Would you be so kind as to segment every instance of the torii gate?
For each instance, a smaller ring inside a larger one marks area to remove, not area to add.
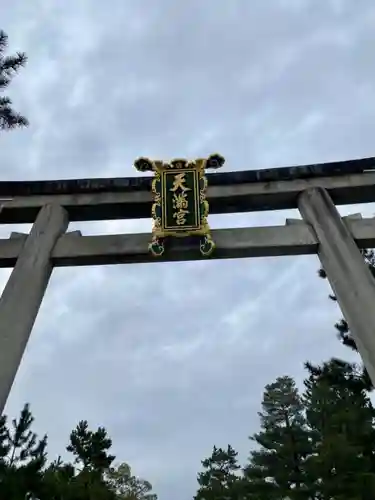
[[[375,157],[357,160],[295,167],[208,174],[207,198],[210,206],[210,213],[229,213],[299,208],[302,220],[287,219],[285,226],[239,228],[213,230],[211,234],[216,247],[210,257],[215,259],[313,254],[317,253],[355,340],[370,377],[375,385],[375,281],[365,263],[359,249],[375,247],[375,218],[362,219],[360,215],[341,218],[335,205],[375,202]],[[165,253],[158,257],[149,253],[150,234],[124,234],[96,236],[82,236],[79,231],[66,233],[70,221],[81,221],[146,218],[151,216],[153,179],[149,177],[118,178],[17,182],[0,182],[0,224],[33,223],[30,234],[11,233],[10,239],[0,239],[0,267],[14,267],[0,299],[0,415],[3,411],[13,383],[54,266],[74,266],[193,260],[206,258],[189,238],[173,240]]]

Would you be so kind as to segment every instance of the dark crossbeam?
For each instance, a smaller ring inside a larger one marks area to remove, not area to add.
[[[107,178],[77,179],[54,180],[40,181],[0,181],[0,198],[24,196],[59,195],[98,193],[127,193],[137,191],[150,191],[152,177],[139,177]],[[219,186],[234,185],[250,183],[286,181],[301,179],[307,179],[317,177],[328,177],[362,173],[369,170],[375,170],[375,157],[361,159],[296,166],[220,173],[207,173],[210,186]]]
[[[375,201],[375,171],[359,174],[280,181],[250,183],[240,184],[230,184],[219,186],[209,186],[207,192],[211,214],[219,214],[271,210],[290,209],[297,208],[297,199],[301,192],[312,187],[325,187],[336,205],[367,203]],[[150,190],[143,191],[52,195],[48,195],[16,197],[11,200],[0,200],[0,224],[15,223],[33,223],[40,209],[46,204],[57,203],[64,207],[68,211],[70,221],[84,221],[149,218],[151,213],[152,198]]]
[[[274,173],[278,170],[219,173],[209,175],[210,182],[207,193],[211,214],[220,214],[297,208],[297,198],[303,190],[313,187],[322,187],[326,189],[336,205],[367,203],[375,201],[375,158],[293,168],[281,169],[284,173]],[[22,183],[8,183],[8,189],[3,185],[3,194],[0,198],[0,224],[17,223],[33,223],[40,209],[46,204],[58,203],[68,211],[70,221],[84,221],[149,218],[151,213],[152,196],[150,190],[151,177],[134,178],[124,179],[103,179],[54,181]],[[270,177],[277,180],[258,180],[267,178],[268,172]],[[14,197],[10,196],[11,191]]]

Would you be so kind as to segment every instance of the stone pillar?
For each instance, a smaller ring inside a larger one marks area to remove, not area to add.
[[[67,212],[60,205],[46,205],[40,211],[24,244],[0,299],[0,415],[2,414],[19,366],[53,269],[50,258],[51,252],[58,238],[66,231],[68,224]]]
[[[343,313],[371,379],[375,386],[375,280],[372,276],[348,228],[345,224],[326,190],[322,188],[311,188],[301,194],[298,201],[299,209],[304,220],[311,225],[317,236],[319,242],[318,253],[322,265]]]

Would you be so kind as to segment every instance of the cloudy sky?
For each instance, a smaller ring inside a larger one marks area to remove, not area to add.
[[[4,0],[0,8],[1,27],[9,34],[11,51],[26,51],[30,60],[9,91],[16,108],[30,119],[30,128],[1,135],[1,178],[8,180],[122,176],[137,175],[131,164],[141,154],[157,159],[204,156],[217,151],[227,157],[225,171],[293,165],[374,156],[375,95],[373,53],[375,41],[375,3],[371,0],[249,0],[176,2],[171,0],[88,1]],[[333,356],[351,357],[335,338],[333,325],[341,313],[327,298],[329,285],[316,277],[317,257],[289,258],[61,269],[55,270],[6,409],[10,416],[16,415],[26,400],[31,403],[38,433],[48,432],[51,457],[63,451],[70,431],[80,419],[88,419],[91,426],[105,425],[113,439],[117,459],[129,461],[137,474],[151,480],[161,500],[190,500],[196,490],[196,474],[200,469],[200,460],[209,455],[213,445],[233,444],[244,461],[250,446],[247,436],[258,429],[257,413],[264,385],[287,373],[302,381],[304,360],[319,362]],[[210,217],[212,227],[281,224],[291,212]],[[86,234],[150,231],[151,220],[74,224]],[[345,207],[343,214],[359,211],[372,216],[374,207]],[[16,228],[1,227],[3,238]],[[4,270],[0,275],[3,285],[10,272]]]

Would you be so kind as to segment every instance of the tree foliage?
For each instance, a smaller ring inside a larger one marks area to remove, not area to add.
[[[210,500],[216,498],[243,500],[369,500],[375,498],[375,410],[369,397],[373,387],[367,372],[363,366],[332,358],[318,366],[306,362],[305,367],[307,374],[303,384],[304,390],[300,394],[293,379],[287,376],[279,377],[274,383],[267,385],[264,392],[260,416],[260,431],[251,436],[252,447],[248,461],[235,481],[229,484],[224,497],[208,495],[209,489],[197,498]],[[343,318],[335,326],[339,340],[352,350],[357,351],[355,340],[346,322]],[[212,483],[213,461],[219,464],[219,457],[214,452],[210,459],[202,462],[207,469],[204,475],[198,476],[199,488],[198,493],[202,492],[202,477],[206,479],[206,486]],[[375,278],[375,253],[371,250],[363,250],[363,257]],[[326,278],[324,270],[320,268],[319,277]],[[330,295],[331,300],[336,301],[335,295]],[[238,457],[232,447],[232,455]]]
[[[202,462],[205,471],[198,476],[199,490],[194,500],[362,500],[375,499],[375,430],[374,426],[375,412],[362,379],[362,372],[356,365],[333,359],[319,366],[306,364],[307,376],[304,382],[304,392],[300,394],[293,379],[286,376],[278,378],[274,383],[267,385],[264,392],[260,416],[260,431],[249,437],[253,445],[247,464],[239,471],[236,451],[229,445],[227,451],[215,447],[211,457]]]
[[[104,471],[108,469],[115,458],[115,457],[107,453],[112,445],[112,440],[108,437],[105,429],[100,427],[95,432],[88,430],[88,421],[80,421],[76,428],[71,432],[70,439],[70,443],[67,448],[67,451],[71,452],[75,457],[75,463],[79,464],[83,470],[94,472],[98,475],[102,476]]]
[[[204,471],[198,475],[199,490],[193,500],[237,500],[240,496],[242,484],[241,479],[237,472],[241,468],[237,461],[237,453],[229,444],[226,449],[218,448],[214,446],[212,456],[202,461]]]
[[[132,475],[130,466],[126,463],[122,463],[115,467],[110,468],[106,473],[106,480],[110,488],[115,494],[117,499],[122,500],[157,500],[157,496],[152,491],[152,485],[147,481]]]
[[[305,483],[305,464],[306,458],[311,452],[311,446],[302,401],[295,384],[294,380],[289,377],[280,377],[272,384],[267,385],[264,392],[262,404],[262,410],[259,414],[261,422],[261,430],[249,438],[258,446],[250,454],[249,464],[245,469],[245,476],[248,480],[250,492],[257,492],[262,494],[261,498],[278,498],[281,494],[292,499],[304,498],[306,488]]]
[[[36,434],[31,431],[31,426],[33,422],[33,418],[30,412],[28,405],[25,405],[18,420],[14,419],[10,428],[6,425],[6,418],[2,417],[0,423],[0,492],[4,495],[0,498],[18,499],[24,490],[29,491],[39,490],[42,482],[42,471],[46,461],[46,451],[47,440],[46,436],[39,441]]]
[[[0,30],[0,91],[3,92],[9,85],[13,78],[18,72],[20,68],[26,64],[27,60],[26,54],[22,52],[15,53],[17,55],[6,56],[5,53],[8,46],[8,37],[4,31]],[[23,127],[28,125],[28,120],[23,116],[13,110],[11,99],[7,96],[0,96],[0,130],[8,130],[17,127]]]
[[[375,413],[368,395],[363,386],[362,373],[356,365],[344,362],[335,358],[319,367],[315,367],[309,364],[306,365],[309,375],[305,382],[304,402],[307,422],[311,432],[313,447],[313,452],[308,461],[308,471],[313,487],[315,498],[334,498],[339,500],[359,498],[365,500],[375,497],[375,479],[374,444],[375,430],[373,426]]]
[[[101,427],[94,431],[89,429],[88,421],[82,421],[72,430],[66,450],[73,455],[73,463],[65,462],[60,457],[47,464],[47,435],[40,440],[32,430],[33,418],[28,405],[25,405],[21,412],[19,419],[14,419],[9,426],[5,416],[0,418],[0,499],[11,500],[157,500],[150,483],[131,475],[129,466],[125,463],[117,467],[111,466],[115,458],[110,452],[112,442],[105,428]]]

